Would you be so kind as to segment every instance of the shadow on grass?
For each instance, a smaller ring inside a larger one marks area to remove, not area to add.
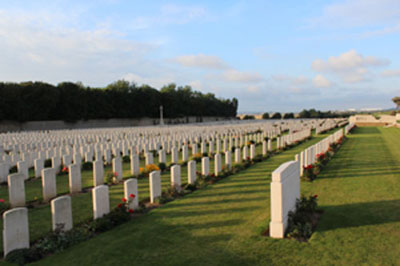
[[[342,228],[358,227],[363,226],[383,224],[396,222],[400,222],[400,200],[390,200],[386,201],[382,201],[359,203],[341,205],[331,206],[321,206],[324,211],[321,223],[317,226],[317,231],[327,231]]]

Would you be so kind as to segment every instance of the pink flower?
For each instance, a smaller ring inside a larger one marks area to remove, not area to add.
[[[4,199],[0,199],[0,203],[4,203],[6,201]]]
[[[118,177],[118,173],[116,172],[115,172],[112,174],[116,177]]]

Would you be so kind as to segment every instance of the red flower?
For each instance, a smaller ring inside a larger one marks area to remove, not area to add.
[[[136,196],[135,195],[131,193],[129,196],[131,198],[135,198]]]
[[[0,199],[0,203],[4,203],[6,201],[4,199]]]
[[[133,209],[129,209],[129,213],[132,213],[130,214],[134,213],[134,210]]]
[[[122,198],[122,202],[126,203],[125,202],[127,201],[126,198]]]
[[[116,172],[115,172],[112,174],[116,177],[118,177],[118,173]]]
[[[316,194],[312,197],[317,198],[319,196]]]
[[[117,207],[119,208],[123,207],[122,206],[121,202],[120,205],[119,203]]]

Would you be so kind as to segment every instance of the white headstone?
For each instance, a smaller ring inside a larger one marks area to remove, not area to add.
[[[23,174],[19,173],[15,173],[8,176],[8,185],[9,201],[12,208],[25,206],[25,183],[24,185],[25,178]]]
[[[29,248],[29,237],[28,216],[28,212],[27,208],[14,208],[3,213],[3,245],[4,257],[10,252],[14,250],[20,249]]]
[[[271,213],[270,232],[270,236],[274,238],[283,238],[287,225],[288,213],[295,210],[296,200],[300,198],[300,181],[299,162],[295,161],[291,161],[281,165],[272,173],[271,194]]]
[[[69,165],[69,185],[70,193],[74,193],[81,192],[82,188],[81,183],[81,168],[80,164],[73,164]]]
[[[139,207],[139,203],[138,198],[139,198],[138,191],[138,186],[137,179],[135,178],[130,178],[124,182],[124,195],[127,200],[129,200],[130,198],[129,208],[134,210],[138,208]],[[134,195],[134,198],[130,197],[130,195]]]
[[[188,162],[188,184],[195,184],[196,180],[196,161],[192,160]]]
[[[154,171],[150,173],[149,177],[150,183],[149,181],[150,189],[150,199],[151,203],[154,203],[156,199],[157,198],[161,196],[161,191],[162,193],[161,186],[161,179],[160,172],[158,171]]]
[[[102,160],[97,160],[93,162],[93,184],[96,188],[96,186],[104,185],[104,164]]]
[[[56,198],[51,201],[52,225],[52,227],[53,231],[59,229],[63,231],[67,231],[72,229],[73,225],[72,216],[72,212],[71,197],[66,195],[65,196],[61,196]]]
[[[46,168],[42,170],[42,188],[43,200],[47,202],[48,201],[53,198],[57,196],[56,181],[56,172],[54,168]]]
[[[103,217],[104,215],[109,213],[110,211],[109,193],[109,189],[107,185],[101,185],[101,186],[94,187],[92,191],[93,209],[93,218],[96,219]]]

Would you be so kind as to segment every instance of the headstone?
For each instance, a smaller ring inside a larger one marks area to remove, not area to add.
[[[274,238],[283,238],[287,225],[289,212],[295,210],[296,202],[300,197],[300,181],[299,162],[295,161],[291,161],[281,165],[272,173],[271,194],[271,213],[270,232],[270,236]]]
[[[253,159],[255,158],[256,154],[255,144],[251,144],[250,147],[250,159],[254,160]]]
[[[27,208],[15,208],[7,211],[3,213],[3,247],[4,257],[10,252],[14,250],[21,249],[29,248],[29,233],[28,216],[28,212]]]
[[[104,215],[109,213],[110,211],[109,193],[109,189],[107,185],[101,185],[96,187],[92,189],[93,210],[93,218],[96,219],[103,217]]]
[[[235,148],[235,163],[240,163],[242,159],[241,156],[241,149],[239,148]]]
[[[68,231],[72,229],[73,225],[72,216],[72,212],[71,197],[66,195],[65,196],[61,196],[56,198],[51,201],[52,224],[52,227],[53,231],[58,230],[64,231]]]
[[[19,161],[18,163],[17,161],[18,172],[24,175],[25,180],[27,180],[29,177],[28,167],[26,162],[24,161]]]
[[[196,180],[196,161],[192,160],[188,162],[188,184],[195,184]]]
[[[7,181],[7,177],[9,173],[9,164],[7,163],[0,163],[0,183],[8,182]]]
[[[230,151],[226,151],[225,154],[225,162],[226,168],[230,170],[232,167],[232,156]]]
[[[41,171],[43,170],[44,166],[44,160],[42,159],[35,159],[34,162],[34,168],[35,174],[35,178],[37,178],[41,176]]]
[[[171,150],[171,163],[178,163],[178,152],[176,147],[173,147]]]
[[[159,163],[166,163],[166,154],[164,149],[163,149],[158,152],[159,158]]]
[[[57,156],[56,157],[52,157],[52,166],[55,170],[57,175],[59,173],[61,169],[60,170],[61,166],[61,158]]]
[[[171,187],[172,187],[179,191],[181,190],[181,166],[179,165],[175,165],[170,168],[171,173]]]
[[[149,177],[150,183],[149,181],[150,189],[150,202],[153,203],[154,203],[157,198],[161,196],[161,179],[160,172],[158,171],[154,171],[150,173]]]
[[[221,156],[221,154],[217,153],[219,154],[215,154],[214,159],[214,168],[215,176],[218,176],[219,172],[220,173],[222,169]]]
[[[23,174],[19,173],[15,173],[8,176],[8,188],[9,202],[12,208],[25,206],[25,183],[24,185],[25,178]]]
[[[47,202],[51,199],[57,196],[56,181],[56,172],[54,168],[46,168],[42,170],[42,188],[43,200]]]
[[[112,169],[113,173],[117,175],[117,180],[120,181],[123,179],[123,175],[122,162],[121,157],[115,157],[117,158],[112,159]]]
[[[104,185],[104,164],[102,160],[97,160],[93,162],[93,184],[96,188],[96,186]]]
[[[136,153],[132,153],[131,156],[131,160],[130,164],[131,170],[131,175],[135,176],[139,175],[140,171],[139,162],[139,157]]]
[[[202,175],[204,176],[208,176],[209,174],[209,157],[203,157],[202,160]]]
[[[69,185],[70,193],[74,193],[81,192],[82,188],[81,183],[81,168],[80,164],[73,164],[69,165]]]
[[[138,202],[139,197],[138,192],[138,186],[137,179],[135,178],[130,178],[124,182],[124,195],[127,200],[129,200],[130,199],[129,205],[129,209],[134,209],[132,210],[138,209],[139,205],[139,200]],[[130,194],[134,195],[134,197],[132,200],[130,196]]]
[[[146,165],[153,164],[154,164],[153,153],[151,152],[147,152],[145,155],[145,163]]]

